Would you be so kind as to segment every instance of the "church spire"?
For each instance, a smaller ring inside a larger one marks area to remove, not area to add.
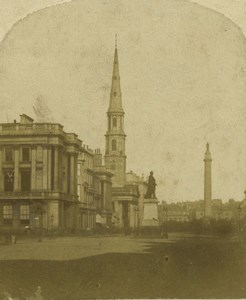
[[[119,68],[118,54],[117,43],[117,36],[116,34],[115,43],[115,49],[114,58],[113,69],[112,80],[110,98],[110,102],[109,106],[108,113],[112,113],[119,112],[123,113],[122,100],[120,83]]]
[[[106,169],[109,169],[114,175],[112,179],[113,186],[124,186],[125,182],[126,166],[125,141],[126,136],[124,132],[124,113],[122,105],[121,92],[120,86],[119,65],[118,60],[117,41],[117,37],[116,35],[115,44],[114,62],[113,66],[112,83],[110,97],[110,102],[107,114],[108,122],[108,128],[105,137],[106,137],[105,158],[105,163]]]

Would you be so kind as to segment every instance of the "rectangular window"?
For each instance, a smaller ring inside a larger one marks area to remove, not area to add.
[[[29,162],[30,160],[30,148],[26,147],[22,148],[22,161],[25,162]]]
[[[20,219],[22,220],[26,220],[30,218],[30,209],[29,205],[21,205],[20,208]]]
[[[21,205],[20,208],[20,222],[23,224],[29,224],[30,218],[30,206],[28,205]]]
[[[4,205],[3,208],[3,218],[4,224],[12,224],[13,218],[13,209],[12,205]]]
[[[9,170],[5,172],[4,177],[4,191],[7,192],[12,192],[14,189],[14,170]]]
[[[9,147],[5,148],[5,161],[8,162],[12,162],[13,160],[13,149],[12,147]]]
[[[24,170],[22,171],[21,172],[21,191],[30,191],[31,189],[31,171],[29,170]]]

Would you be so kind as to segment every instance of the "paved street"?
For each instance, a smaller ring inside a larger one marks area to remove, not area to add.
[[[170,239],[142,239],[122,236],[108,237],[69,237],[49,239],[45,239],[41,242],[34,240],[21,240],[15,245],[0,245],[0,292],[8,291],[14,297],[21,299],[34,295],[37,286],[41,286],[43,295],[48,299],[75,299],[110,298],[246,298],[246,246],[230,239],[196,236],[180,234],[170,234]]]

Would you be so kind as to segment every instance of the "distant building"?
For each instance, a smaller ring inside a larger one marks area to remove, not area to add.
[[[140,177],[131,171],[127,173],[126,174],[126,182],[129,184],[136,185],[136,186],[138,189],[139,196],[138,201],[138,214],[137,219],[138,217],[137,223],[138,221],[137,226],[140,227],[142,226],[143,217],[144,209],[144,197],[147,191],[147,187],[148,185],[146,180],[145,180],[143,175]]]
[[[114,219],[113,211],[112,192],[112,178],[113,174],[107,170],[106,169],[104,165],[102,163],[102,155],[100,151],[100,149],[96,149],[94,155],[94,169],[98,184],[99,184],[98,178],[100,180],[100,184],[99,188],[100,192],[100,201],[97,202],[96,209],[96,223],[99,224],[103,224],[109,226],[118,221]]]
[[[94,155],[93,151],[88,148],[83,147],[80,152],[78,157],[77,172],[77,189],[79,204],[79,221],[78,228],[83,230],[94,229],[96,221],[96,208],[101,199],[100,186],[100,180],[95,176],[94,167]]]
[[[195,201],[190,201],[174,203],[166,204],[168,203],[164,202],[159,207],[160,220],[170,221],[185,222],[196,220],[203,220],[205,216],[204,211],[204,200],[199,200]],[[225,203],[223,203],[221,199],[212,199],[211,202],[211,214],[210,219],[218,221],[219,220],[238,220],[239,208],[240,202],[232,199]],[[243,218],[243,209],[241,209],[241,218]],[[246,215],[246,208],[245,210],[245,217]]]

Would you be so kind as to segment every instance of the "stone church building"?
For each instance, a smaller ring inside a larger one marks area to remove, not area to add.
[[[126,180],[126,158],[125,147],[126,135],[124,131],[124,112],[122,104],[122,96],[120,82],[118,51],[116,45],[114,56],[112,80],[109,107],[107,113],[108,122],[106,135],[105,162],[106,170],[110,170],[114,175],[112,178],[112,202],[117,226],[124,229],[139,227],[139,199],[140,195],[138,187],[138,184]]]

